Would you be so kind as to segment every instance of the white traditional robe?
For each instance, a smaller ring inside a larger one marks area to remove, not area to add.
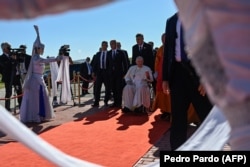
[[[70,101],[71,101],[72,98],[71,93],[70,81],[69,70],[69,57],[67,56],[63,56],[63,60],[62,58],[59,68],[58,75],[56,81],[57,82],[61,82],[62,84],[61,97],[61,101],[62,103],[66,103]]]
[[[123,95],[124,107],[126,107],[130,109],[130,110],[134,110],[136,108],[141,106],[142,104],[145,108],[149,108],[150,106],[150,91],[149,87],[148,82],[152,82],[153,80],[152,72],[150,68],[146,66],[143,66],[140,68],[136,65],[130,67],[126,75],[125,76],[125,81],[128,82],[130,81],[133,84],[128,84],[124,87],[123,91]],[[146,80],[146,72],[149,73],[149,80]]]
[[[52,93],[52,97],[58,96],[57,95],[57,83],[56,79],[57,81],[58,71],[58,63],[56,62],[51,62],[50,64],[51,78]]]

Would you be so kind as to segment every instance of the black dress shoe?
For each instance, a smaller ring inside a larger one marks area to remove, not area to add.
[[[92,104],[94,105],[90,105],[93,107],[99,107],[99,104]]]
[[[109,107],[113,108],[118,106],[115,104],[113,104],[109,106]]]
[[[134,112],[137,114],[142,114],[144,109],[144,107],[142,106],[135,108]]]
[[[111,105],[108,107],[115,108],[121,108],[121,105],[115,104],[115,103]]]
[[[164,111],[160,117],[162,120],[170,121],[171,116],[170,113],[165,112]]]
[[[131,111],[129,108],[125,107],[122,109],[123,114],[124,113],[132,112]]]

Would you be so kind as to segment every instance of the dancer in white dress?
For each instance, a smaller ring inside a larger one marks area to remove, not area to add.
[[[38,28],[37,26],[34,26],[37,34],[37,38],[34,43],[33,48],[32,58],[30,63],[28,72],[25,79],[23,89],[24,94],[22,103],[20,111],[20,118],[21,122],[25,123],[28,122],[35,122],[39,123],[39,122],[52,119],[54,116],[54,114],[51,103],[49,99],[48,92],[46,85],[43,78],[43,74],[45,67],[45,63],[47,63],[61,60],[61,56],[56,57],[58,58],[51,58],[45,59],[40,57],[43,53],[44,49],[44,45],[41,43]]]

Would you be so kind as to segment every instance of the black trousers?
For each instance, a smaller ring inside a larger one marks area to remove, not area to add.
[[[192,103],[201,121],[205,119],[212,107],[212,105],[207,97],[208,96],[203,96],[199,94],[198,87],[199,86],[195,81],[194,83],[192,78],[188,72],[180,63],[176,63],[175,66],[173,77],[170,83],[171,108],[172,116],[172,122],[170,132],[170,139],[171,149],[174,150],[178,148],[180,146],[186,141],[187,137],[187,130],[188,124],[187,117],[187,113],[190,103]]]
[[[110,78],[109,71],[107,70],[100,70],[97,74],[95,83],[94,94],[95,102],[93,103],[98,104],[99,104],[100,99],[101,91],[102,84],[104,84],[105,88],[105,94],[104,103],[108,103],[110,96]]]
[[[16,75],[13,79],[13,80],[6,82],[5,83],[5,98],[10,98],[12,95],[12,89],[13,87],[12,87],[13,85],[16,92],[18,96],[19,95],[23,94],[22,93],[21,75],[20,77],[20,75]],[[9,112],[10,110],[10,100],[6,100],[5,103],[5,107]],[[22,97],[23,96],[20,96],[18,99],[19,108],[21,107]]]
[[[112,73],[112,76],[110,76],[110,82],[111,88],[113,92],[114,104],[118,106],[121,106],[122,104],[122,92],[124,84],[123,79],[123,75],[118,73],[119,74],[115,73]]]

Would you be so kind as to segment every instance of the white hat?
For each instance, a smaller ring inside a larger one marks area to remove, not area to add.
[[[38,27],[37,25],[34,25],[35,31],[36,29],[37,37],[33,45],[33,48],[40,48],[44,49],[45,45],[41,43],[40,38]]]

